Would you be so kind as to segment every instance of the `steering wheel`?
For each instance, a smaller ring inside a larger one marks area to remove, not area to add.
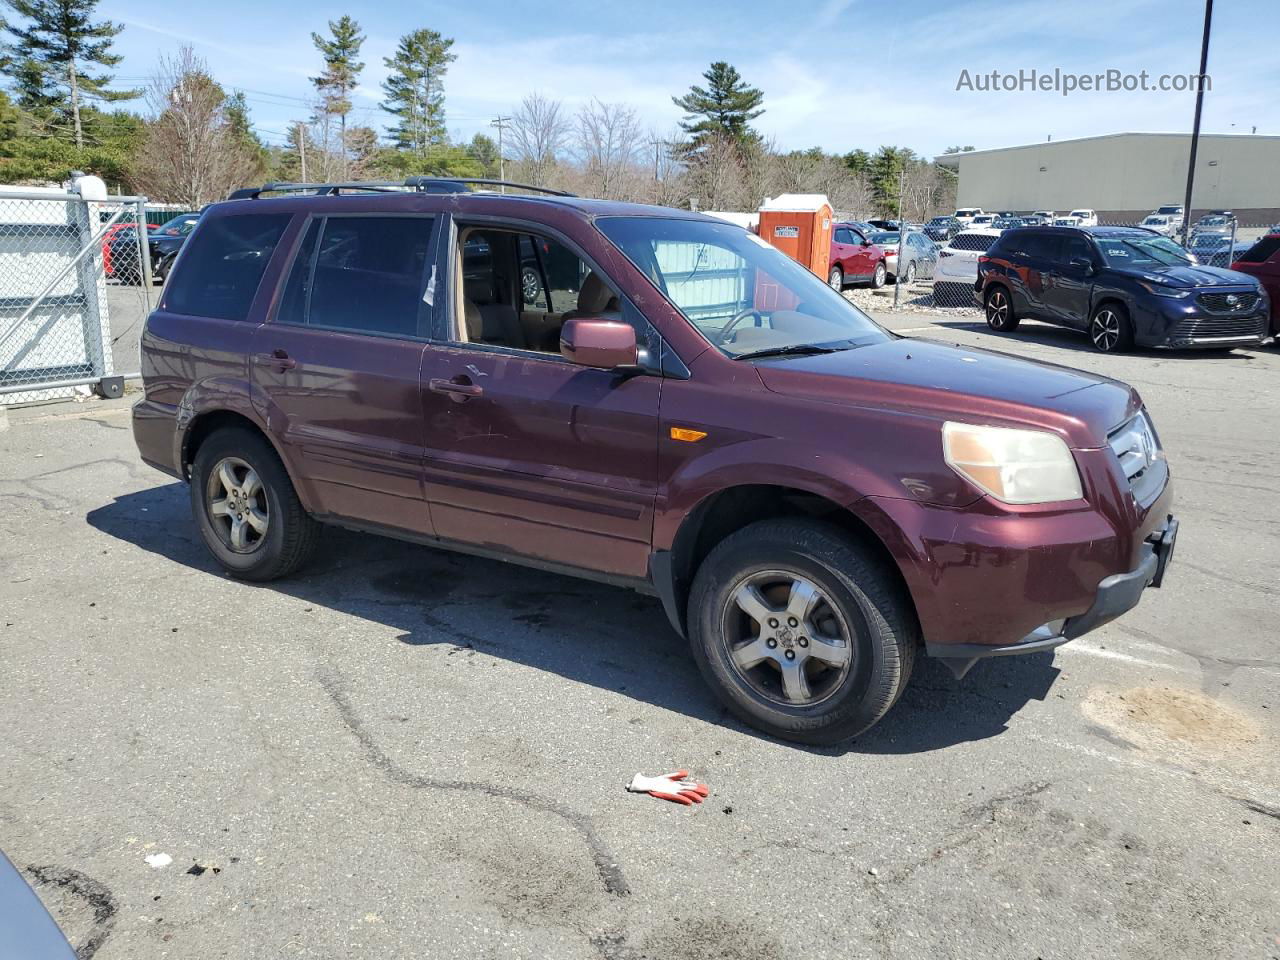
[[[760,320],[764,319],[762,315],[756,308],[748,307],[738,312],[720,331],[715,337],[715,341],[717,345],[721,345],[727,342],[729,335],[743,320],[753,316]]]

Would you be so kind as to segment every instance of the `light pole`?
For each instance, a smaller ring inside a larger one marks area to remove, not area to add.
[[[1206,69],[1211,27],[1213,0],[1206,0],[1199,73],[1197,79],[1196,99],[1191,140],[1187,182],[1184,203],[1184,221],[1182,231],[1182,246],[1187,247],[1189,229],[1191,224],[1193,187],[1201,121]]]

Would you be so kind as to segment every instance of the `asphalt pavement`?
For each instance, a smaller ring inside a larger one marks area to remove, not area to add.
[[[368,536],[329,530],[316,563],[293,579],[261,587],[235,582],[219,572],[192,530],[186,488],[140,463],[129,430],[129,398],[10,410],[0,452],[0,847],[28,877],[76,945],[99,960],[175,958],[568,958],[681,960],[807,958],[1280,958],[1280,638],[1279,634],[1280,350],[1097,356],[1077,334],[1029,323],[1011,337],[991,335],[973,314],[881,316],[909,335],[998,349],[1105,373],[1135,384],[1150,408],[1172,462],[1182,534],[1166,583],[1121,620],[1053,653],[981,663],[960,683],[932,660],[920,663],[906,695],[880,725],[843,749],[810,749],[771,740],[741,726],[717,706],[655,600],[628,591]],[[680,767],[711,786],[708,802],[686,809],[622,790],[632,775]]]

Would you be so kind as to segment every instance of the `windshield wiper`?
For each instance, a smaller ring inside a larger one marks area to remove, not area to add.
[[[811,344],[795,344],[791,345],[762,349],[737,355],[733,359],[740,360],[767,357],[795,355],[813,355],[834,353],[841,349],[848,349],[843,347],[834,347]]]

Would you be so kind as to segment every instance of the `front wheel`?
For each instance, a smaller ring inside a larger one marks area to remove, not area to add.
[[[909,286],[915,282],[917,269],[915,261],[913,261],[909,263],[905,276],[905,283]]]
[[[260,435],[243,427],[217,430],[200,445],[192,465],[190,489],[192,511],[201,536],[216,560],[232,575],[245,580],[268,581],[289,574],[306,562],[318,542],[319,524],[306,513],[274,448]]]
[[[887,268],[883,260],[876,265],[871,284],[873,288],[880,288],[884,286],[887,278]]]
[[[1131,349],[1133,345],[1133,335],[1132,326],[1126,309],[1117,303],[1105,303],[1098,307],[1090,321],[1088,330],[1091,341],[1096,349],[1105,353],[1116,353]]]
[[[711,551],[696,573],[690,598],[689,619],[693,654],[704,677],[727,707],[744,722],[780,738],[812,744],[833,744],[852,738],[882,719],[906,686],[920,636],[909,597],[879,557],[832,527],[805,518],[758,521],[732,534]]]
[[[831,269],[829,276],[829,284],[833,290],[839,292],[843,291],[844,281],[843,269],[838,265],[835,265]]]

